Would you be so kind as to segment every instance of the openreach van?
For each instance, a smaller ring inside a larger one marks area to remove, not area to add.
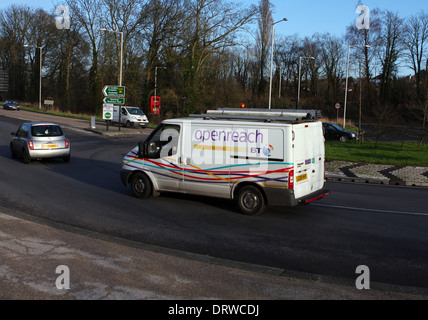
[[[136,107],[126,106],[118,107],[120,106],[113,106],[113,117],[112,122],[117,123],[121,122],[121,124],[127,127],[142,127],[144,128],[148,126],[149,122],[147,117],[140,108]],[[121,113],[119,116],[119,107]]]
[[[314,120],[306,113],[279,111],[246,111],[223,109],[209,111],[201,115],[193,115],[189,118],[164,120],[144,141],[140,143],[124,157],[121,172],[121,178],[124,186],[130,186],[134,195],[139,198],[145,198],[166,191],[233,199],[244,214],[253,215],[261,213],[267,205],[295,206],[299,204],[306,204],[324,197],[331,192],[324,189],[325,182],[324,171],[325,160],[323,131],[321,122]]]

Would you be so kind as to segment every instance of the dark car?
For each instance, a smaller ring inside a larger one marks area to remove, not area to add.
[[[5,103],[4,101],[3,108],[6,110],[18,110],[19,112],[20,108],[20,107],[18,103],[14,101],[6,101]]]
[[[324,122],[323,121],[323,126],[324,136],[326,141],[340,141],[345,142],[349,140],[355,140],[356,138],[356,134],[352,132],[344,130],[344,129],[335,124]]]

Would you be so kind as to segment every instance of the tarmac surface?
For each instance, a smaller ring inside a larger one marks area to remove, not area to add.
[[[391,286],[383,284],[371,284],[371,290],[359,290],[348,280],[324,277],[319,275],[297,274],[283,270],[263,266],[247,264],[157,247],[111,237],[42,220],[0,206],[0,300],[166,300],[170,301],[185,300],[331,300],[339,299],[352,300],[381,300],[404,299],[427,300],[428,296],[414,288]],[[326,179],[347,180],[366,183],[402,183],[424,187],[428,184],[427,168],[399,167],[356,164],[331,161],[326,164]],[[95,128],[90,128],[87,121],[21,111],[14,116],[27,120],[53,121],[77,130],[88,130],[98,134],[135,134],[139,129],[133,129],[112,127],[107,131],[103,123],[97,123]],[[140,129],[145,132],[150,129]]]

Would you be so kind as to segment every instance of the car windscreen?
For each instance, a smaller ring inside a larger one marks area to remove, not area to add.
[[[129,114],[136,115],[144,115],[144,113],[140,110],[142,109],[136,108],[127,108],[127,109],[129,113]]]
[[[31,132],[32,136],[37,137],[47,137],[62,136],[63,132],[60,126],[56,125],[35,125],[31,127]]]
[[[334,124],[329,124],[337,130],[340,131],[346,131],[344,129],[339,126]]]

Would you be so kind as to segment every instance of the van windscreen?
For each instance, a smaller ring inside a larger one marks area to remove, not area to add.
[[[142,109],[136,108],[127,108],[127,109],[129,113],[129,114],[136,115],[141,115],[145,114],[140,110]]]

